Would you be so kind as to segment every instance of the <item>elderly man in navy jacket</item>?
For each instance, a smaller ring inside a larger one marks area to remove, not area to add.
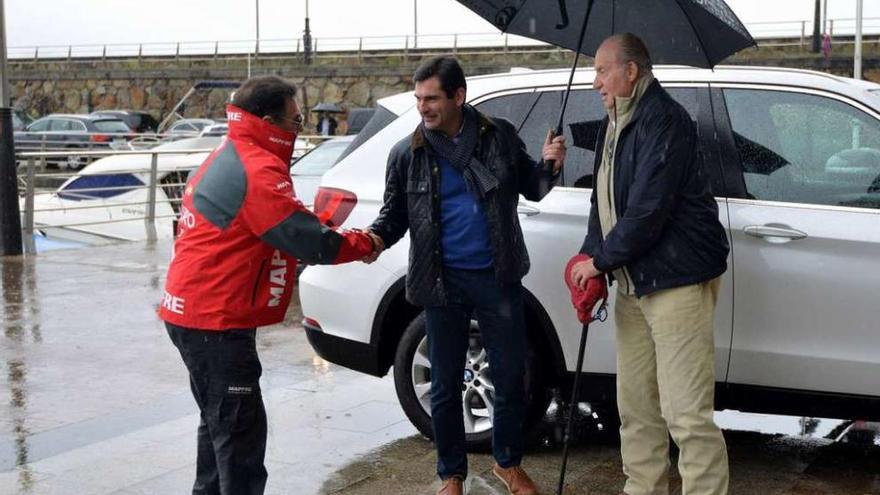
[[[618,285],[615,309],[617,352],[617,397],[621,423],[621,446],[627,495],[664,495],[668,493],[668,432],[680,449],[679,466],[684,492],[689,495],[722,495],[728,490],[728,463],[725,442],[714,420],[714,313],[721,277],[725,271],[729,246],[707,178],[698,159],[696,128],[687,112],[653,78],[649,53],[642,41],[629,33],[607,38],[597,51],[595,87],[609,112],[599,136],[588,230],[581,252],[593,257],[572,267],[572,278],[581,287],[592,277],[606,272]]]

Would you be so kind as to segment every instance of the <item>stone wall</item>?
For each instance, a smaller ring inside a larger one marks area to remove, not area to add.
[[[14,107],[34,117],[56,112],[83,113],[99,109],[124,109],[147,110],[161,120],[197,80],[244,80],[248,74],[274,74],[290,79],[300,87],[299,102],[308,109],[320,102],[339,103],[343,108],[372,107],[378,98],[412,89],[411,76],[420,61],[437,53],[408,51],[365,54],[344,53],[323,55],[310,65],[304,65],[297,55],[273,55],[250,59],[240,56],[198,57],[177,57],[142,59],[15,60],[10,63],[10,86]],[[572,53],[564,50],[497,50],[457,54],[470,75],[507,71],[512,67],[528,67],[536,69],[570,67]],[[745,51],[727,63],[782,66],[815,69],[851,76],[852,62],[850,53],[839,53],[827,63],[819,56],[797,49],[764,48]],[[184,113],[188,117],[223,117],[228,91],[215,90],[190,101]],[[866,79],[880,82],[880,44],[874,42],[866,51],[864,75]]]

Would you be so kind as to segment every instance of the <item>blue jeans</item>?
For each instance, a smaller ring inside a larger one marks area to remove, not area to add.
[[[468,270],[444,268],[444,283],[447,299],[447,305],[425,308],[432,383],[431,406],[435,443],[438,453],[437,471],[441,479],[467,475],[462,393],[471,317],[475,317],[479,325],[481,342],[488,355],[491,382],[494,386],[493,445],[494,458],[500,466],[507,468],[520,465],[523,450],[524,388],[526,350],[526,332],[523,313],[522,288],[520,284],[501,285],[495,278],[494,269]]]

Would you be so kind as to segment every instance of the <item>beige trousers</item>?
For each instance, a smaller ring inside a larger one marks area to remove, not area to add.
[[[668,495],[669,447],[669,433],[680,450],[678,466],[682,481],[682,495],[723,495],[728,493],[729,472],[726,446],[721,431],[714,422],[714,311],[720,286],[720,278],[702,283],[664,290],[639,298],[618,292],[615,307],[617,351],[617,399],[621,422],[621,452],[626,483],[624,490],[627,495]]]

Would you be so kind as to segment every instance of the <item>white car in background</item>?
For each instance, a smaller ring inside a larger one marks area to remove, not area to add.
[[[655,75],[696,121],[699,137],[698,151],[713,188],[732,248],[717,308],[715,325],[717,396],[718,409],[845,418],[880,419],[880,327],[876,318],[877,290],[880,285],[880,85],[808,71],[742,67],[717,67],[714,71],[683,68],[656,68]],[[404,288],[409,242],[408,235],[371,265],[314,266],[305,271],[299,283],[306,336],[319,354],[328,360],[378,377],[393,367],[399,402],[414,425],[430,438],[430,369],[421,309],[405,301]],[[527,369],[528,423],[535,424],[546,410],[553,389],[570,390],[581,327],[570,304],[562,273],[566,261],[579,249],[586,231],[595,143],[580,143],[588,149],[571,147],[570,122],[585,122],[596,129],[606,112],[592,88],[593,70],[577,70],[567,112],[565,130],[569,147],[563,181],[540,202],[520,201],[519,217],[533,265],[524,282],[530,355]],[[381,99],[376,114],[341,161],[324,176],[315,204],[315,211],[335,225],[364,229],[375,219],[382,203],[387,156],[393,144],[410,134],[420,121],[412,92]],[[484,113],[513,121],[533,157],[538,155],[547,129],[555,124],[569,70],[525,71],[468,78],[468,101]],[[614,419],[615,334],[612,320],[593,326],[588,339],[582,400]],[[487,445],[491,438],[491,390],[465,389],[465,421],[469,445]],[[469,359],[485,361],[475,323]]]
[[[314,203],[314,199],[323,174],[332,168],[342,154],[354,140],[355,135],[335,137],[318,144],[296,159],[290,169],[296,197],[306,206],[311,207]]]

